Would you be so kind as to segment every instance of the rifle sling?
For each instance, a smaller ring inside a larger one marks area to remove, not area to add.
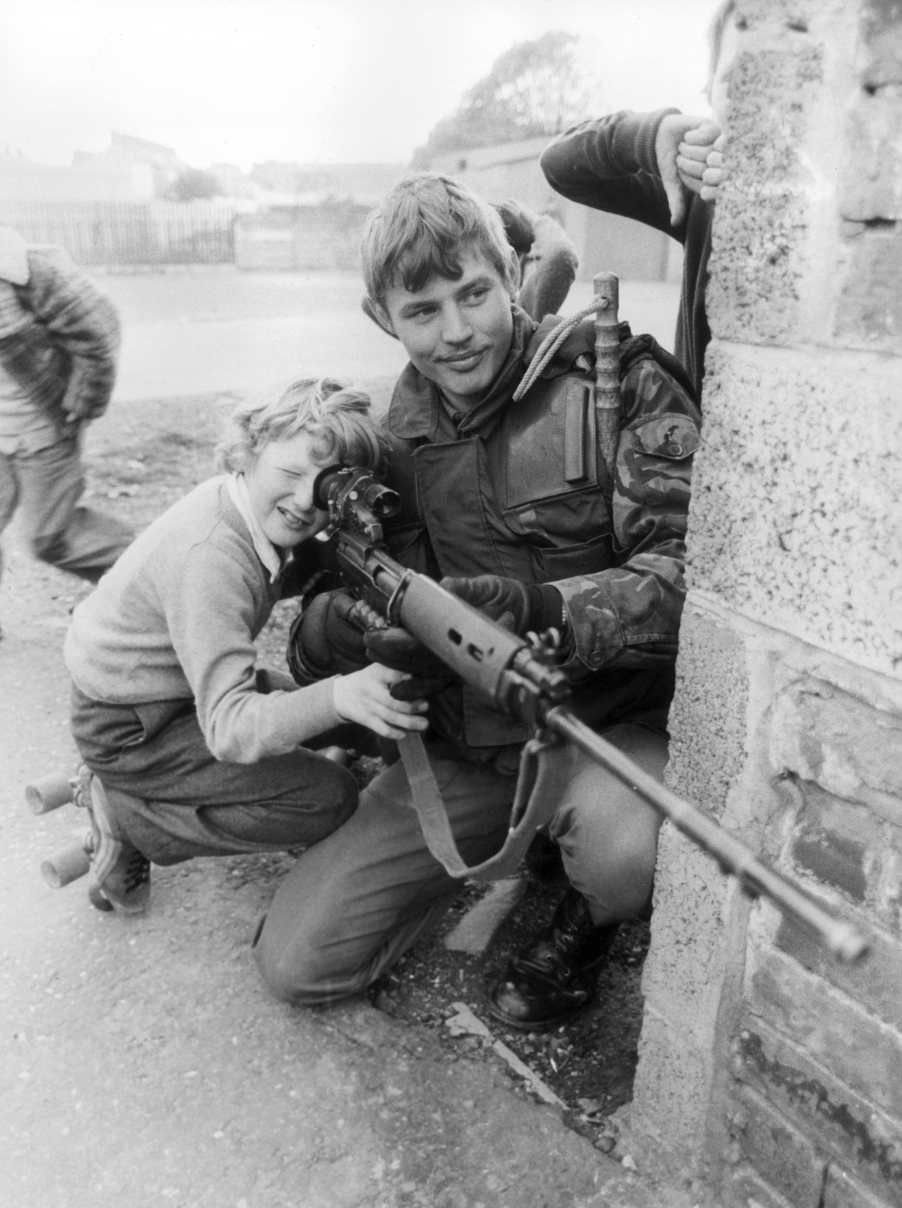
[[[542,756],[552,743],[537,739],[527,742],[523,748],[511,816],[511,826],[500,850],[493,856],[479,864],[468,867],[459,853],[435,777],[421,735],[412,732],[397,742],[424,837],[429,850],[451,876],[479,881],[492,881],[512,875],[517,869],[536,832],[555,813],[559,800],[559,786]]]

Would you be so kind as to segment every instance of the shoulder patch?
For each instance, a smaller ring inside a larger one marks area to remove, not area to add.
[[[654,416],[630,426],[636,450],[644,454],[674,459],[680,459],[694,454],[700,443],[699,429],[692,419],[683,414],[670,412]]]

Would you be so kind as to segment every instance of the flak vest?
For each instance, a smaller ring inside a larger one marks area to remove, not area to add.
[[[390,435],[392,451],[387,482],[402,495],[402,510],[385,525],[385,536],[391,555],[404,565],[434,578],[491,574],[538,585],[605,570],[618,565],[610,506],[613,485],[597,446],[593,371],[574,369],[570,367],[538,380],[520,401],[510,403],[490,434],[437,443]],[[524,742],[531,735],[528,727],[483,703],[469,686],[455,684],[443,694],[436,711],[446,738],[480,762],[480,750],[489,759],[494,749]],[[672,691],[672,668],[662,672],[608,669],[603,684],[583,684],[576,695],[594,694],[592,722]],[[639,357],[651,355],[646,342],[629,357],[624,352],[647,337],[640,337],[622,346],[621,377]]]

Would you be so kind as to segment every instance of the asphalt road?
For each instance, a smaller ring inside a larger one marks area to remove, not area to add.
[[[292,375],[331,374],[355,379],[396,376],[407,360],[400,345],[377,328],[360,310],[363,281],[354,273],[245,273],[229,267],[128,275],[108,274],[96,279],[117,305],[124,325],[123,343],[114,401],[121,404],[145,399],[226,391],[261,390]],[[635,333],[649,331],[671,351],[680,288],[673,283],[621,282],[620,316],[629,320]],[[591,284],[579,282],[573,288],[562,313],[573,313],[591,301]]]

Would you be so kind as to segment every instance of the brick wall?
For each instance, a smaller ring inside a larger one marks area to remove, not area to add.
[[[843,965],[766,902],[751,904],[707,859],[666,826],[662,837],[651,950],[645,972],[646,1013],[631,1123],[647,1163],[703,1180],[718,1208],[884,1208],[902,1204],[902,393],[902,2],[898,0],[737,0],[742,33],[731,85],[727,179],[717,204],[708,306],[714,337],[706,370],[704,445],[697,459],[689,537],[690,594],[681,639],[668,780],[822,900],[840,907],[873,937],[871,956],[858,966]]]

